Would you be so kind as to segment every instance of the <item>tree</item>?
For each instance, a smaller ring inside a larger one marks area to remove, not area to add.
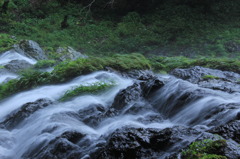
[[[8,9],[8,5],[10,1],[11,0],[4,0],[3,5],[1,7],[1,11],[2,13],[6,13]]]

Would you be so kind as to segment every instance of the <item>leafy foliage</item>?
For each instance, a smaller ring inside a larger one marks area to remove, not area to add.
[[[11,49],[13,45],[18,41],[16,40],[13,38],[12,38],[7,34],[1,34],[0,32],[0,53],[5,51]]]
[[[240,54],[239,45],[240,47],[240,30],[238,26],[239,9],[240,3],[238,0],[227,1],[221,0],[202,1],[192,0],[152,1],[143,1],[133,0],[134,1],[118,0],[114,1],[114,6],[108,5],[109,0],[96,0],[94,4],[96,7],[88,9],[89,1],[78,1],[72,0],[68,1],[58,0],[31,0],[31,4],[26,0],[19,1],[11,0],[11,6],[7,14],[1,14],[0,25],[0,32],[4,32],[18,37],[24,39],[30,39],[39,42],[42,46],[56,48],[60,46],[71,46],[86,54],[99,55],[107,55],[115,53],[125,53],[138,52],[148,54],[173,55],[182,55],[192,57],[200,55],[213,57],[218,56],[238,57]],[[66,15],[68,15],[67,23],[70,26],[62,30],[61,23]],[[125,13],[120,13],[117,8]],[[139,5],[133,5],[136,1]],[[101,6],[105,6],[104,11]]]
[[[33,66],[38,69],[42,68],[46,68],[54,66],[56,63],[56,61],[54,60],[41,60],[37,62],[37,63]]]

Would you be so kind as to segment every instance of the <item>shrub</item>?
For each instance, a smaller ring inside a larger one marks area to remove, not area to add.
[[[34,66],[34,67],[38,69],[51,67],[55,65],[56,63],[56,61],[54,60],[41,60],[37,62]]]
[[[6,34],[1,34],[0,32],[0,53],[8,50],[12,48],[12,46],[18,41],[10,37],[10,35]]]

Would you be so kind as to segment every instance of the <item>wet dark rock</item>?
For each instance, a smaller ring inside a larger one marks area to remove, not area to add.
[[[0,79],[0,83],[5,83],[12,79],[16,78],[17,76],[17,75],[11,72],[5,68],[1,68],[3,69],[0,69],[0,74],[2,77]],[[6,78],[3,78],[4,77]]]
[[[239,74],[232,72],[227,71],[223,71],[215,69],[206,68],[198,66],[196,66],[191,68],[185,69],[176,69],[171,72],[171,74],[182,79],[189,81],[192,83],[198,83],[201,79],[202,81],[202,77],[206,75],[211,75],[219,78],[226,81],[235,82],[239,80],[240,76]]]
[[[212,80],[203,81],[199,82],[199,86],[206,88],[212,89],[215,90],[219,90],[225,92],[231,93],[240,92],[240,86],[238,82],[237,83],[221,80],[223,79],[210,79]]]
[[[103,113],[106,111],[104,106],[103,106],[100,104],[92,104],[87,107],[83,109],[79,110],[78,114],[81,121],[88,125],[93,126],[97,126],[97,125],[101,120],[102,122],[103,117]]]
[[[45,55],[43,50],[42,49],[39,45],[39,44],[34,41],[30,40],[21,40],[19,44],[15,46],[15,50],[18,52],[23,54],[31,58],[38,60],[42,60],[47,59],[46,55]]]
[[[145,102],[138,102],[134,103],[135,104],[129,106],[126,110],[125,112],[124,110],[124,114],[132,114],[134,115],[148,111],[151,111],[152,109],[152,107],[149,103]]]
[[[121,74],[125,77],[136,79],[139,80],[147,81],[147,80],[155,78],[157,76],[151,71],[147,71],[137,70],[134,70],[124,73]]]
[[[225,124],[214,128],[210,130],[208,131],[213,134],[217,134],[221,136],[226,139],[231,139],[239,143],[240,145],[240,120],[236,120],[231,122],[227,124]]]
[[[151,98],[149,100],[153,107],[157,110],[162,114],[166,116],[166,118],[170,118],[177,114],[189,104],[202,99],[207,96],[215,96],[213,93],[199,88],[195,88],[190,84],[184,81],[178,81],[176,82],[171,84],[171,87],[175,87],[177,86],[178,87],[173,89],[175,90],[170,92],[169,87],[165,87],[161,88],[167,90],[160,90],[153,94]],[[161,91],[166,91],[169,93],[167,94],[161,95],[159,94],[163,92]]]
[[[190,144],[201,132],[195,130],[190,128],[181,127],[177,126],[179,127],[167,128],[162,130],[158,129],[154,129],[148,128],[150,129],[136,128],[129,128],[119,129],[114,132],[108,137],[106,146],[98,153],[100,154],[95,154],[95,158],[103,159],[108,158],[128,159],[139,158],[160,158],[158,157],[164,158],[171,154],[181,150]]]
[[[80,154],[79,152],[77,157],[76,155],[80,148],[77,144],[85,135],[75,130],[70,130],[65,132],[64,132],[59,136],[50,141],[46,144],[46,142],[40,146],[39,145],[34,147],[30,152],[26,152],[23,156],[25,158],[44,159],[53,159],[66,158],[70,158],[69,156],[73,153],[75,153],[75,159],[80,158]]]
[[[226,140],[226,143],[224,147],[220,149],[217,150],[216,154],[221,154],[219,155],[225,156],[229,159],[239,159],[240,157],[240,147],[239,147],[240,145],[234,141],[230,140]],[[222,140],[225,138],[222,138],[222,137],[215,134],[205,132],[201,134],[200,134],[198,138],[194,141],[200,141],[205,140],[205,139],[214,141],[218,140]]]
[[[137,120],[142,123],[144,124],[159,123],[163,122],[164,120],[164,118],[158,113],[153,112],[151,113],[150,113],[144,116],[139,117]]]
[[[232,113],[236,110],[240,108],[240,103],[226,103],[228,104],[223,104],[217,105],[208,109],[207,109],[200,114],[200,118],[199,116],[194,119],[190,124],[195,125],[200,122],[202,121],[200,120],[205,121],[210,120],[210,122],[204,124],[211,127],[215,126],[219,126],[219,125],[227,123],[235,119],[236,119],[236,117],[235,113]],[[220,119],[222,120],[219,120]]]
[[[38,110],[48,106],[52,104],[53,102],[51,100],[47,99],[39,99],[34,102],[30,102],[25,104],[18,109],[9,114],[4,121],[0,123],[0,125],[1,125],[6,128],[11,130],[12,129],[16,128],[23,120],[27,118],[32,114]]]
[[[141,84],[135,83],[134,84],[130,86],[125,89],[121,90],[116,96],[112,105],[111,108],[116,110],[118,111],[124,109],[127,105],[137,101],[140,99],[141,99],[142,95],[142,91],[140,85]]]
[[[171,72],[171,74],[175,76],[184,80],[186,80],[192,83],[197,84],[202,87],[211,89],[216,90],[220,90],[226,92],[232,93],[236,92],[240,92],[240,86],[238,80],[240,79],[240,75],[236,73],[227,71],[223,71],[214,69],[205,68],[198,66],[193,67],[188,69],[176,69]],[[212,76],[209,78],[205,78],[206,76],[210,76],[208,75]]]
[[[4,67],[11,72],[15,73],[19,72],[19,71],[24,69],[31,68],[33,65],[24,60],[12,60],[12,61],[5,65]]]
[[[138,79],[137,80],[134,84],[130,86],[125,89],[121,90],[115,97],[114,101],[107,113],[107,116],[112,116],[118,114],[124,110],[127,109],[129,109],[129,111],[133,112],[133,109],[139,109],[135,111],[138,111],[145,106],[146,109],[148,106],[147,102],[141,106],[135,107],[141,103],[141,102],[138,101],[143,101],[153,94],[155,92],[164,86],[164,83],[158,79],[158,77],[148,73],[144,74],[145,73],[140,71],[140,75],[138,71],[134,77]],[[130,105],[132,105],[132,108],[128,108],[126,107]]]
[[[75,144],[81,139],[86,135],[83,135],[82,133],[75,131],[67,131],[65,132],[59,137],[64,138],[71,142]]]
[[[161,81],[156,77],[149,79],[146,81],[140,83],[143,94],[143,96],[147,98],[147,97],[151,96],[151,94],[158,90],[165,85],[164,84],[162,81]]]
[[[236,120],[240,120],[240,112],[238,112],[236,116]]]

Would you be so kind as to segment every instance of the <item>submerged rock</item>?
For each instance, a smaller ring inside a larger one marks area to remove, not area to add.
[[[116,110],[115,114],[124,110],[127,109],[133,113],[134,109],[139,111],[142,107],[147,106],[144,108],[149,108],[147,101],[148,97],[152,95],[155,92],[164,86],[164,84],[158,77],[148,73],[145,74],[145,73],[141,71],[139,72],[134,72],[135,74],[131,76],[137,78],[137,81],[132,85],[122,90],[116,95],[113,103],[110,108],[110,111],[106,112],[113,115]],[[130,109],[126,107],[132,104],[132,108]],[[144,101],[142,102],[139,101]],[[140,103],[140,108],[139,106]]]
[[[1,127],[3,127],[10,130],[15,128],[25,119],[38,110],[48,106],[52,104],[53,102],[51,100],[47,99],[39,99],[34,102],[30,102],[25,104],[18,109],[8,115],[4,121],[0,123]]]
[[[76,155],[76,151],[77,152],[82,149],[76,144],[76,143],[84,137],[85,135],[77,131],[74,130],[70,131],[71,130],[64,132],[60,135],[56,137],[52,140],[48,142],[42,143],[40,143],[40,146],[36,145],[35,146],[31,148],[31,150],[24,153],[23,158],[46,159],[51,159],[70,158],[75,159],[80,158],[80,154]],[[75,154],[74,157],[69,157],[69,156],[74,153]]]
[[[0,83],[5,83],[12,79],[17,78],[17,75],[11,72],[5,68],[1,68],[3,69],[0,69],[0,76],[1,74],[0,79]]]
[[[14,73],[20,72],[19,71],[24,69],[31,68],[33,65],[28,62],[24,60],[13,60],[9,62],[9,63],[4,66],[5,68]]]
[[[87,107],[78,111],[78,115],[81,121],[88,125],[93,126],[93,127],[98,125],[101,120],[102,122],[103,118],[103,114],[106,110],[105,111],[105,107],[100,104],[92,104]]]

